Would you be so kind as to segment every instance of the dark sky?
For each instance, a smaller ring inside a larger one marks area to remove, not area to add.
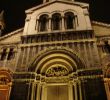
[[[25,15],[25,10],[37,5],[41,4],[42,2],[42,0],[0,0],[0,11],[3,10],[5,11],[4,16],[5,21],[6,25],[5,33],[12,31],[24,26],[24,21],[26,16]],[[89,8],[91,19],[94,20],[107,23],[110,23],[110,0],[78,0],[76,1],[81,1],[86,2],[90,4],[90,10]]]

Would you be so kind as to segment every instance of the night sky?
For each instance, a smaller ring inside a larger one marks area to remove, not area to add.
[[[22,27],[24,26],[25,18],[26,17],[25,14],[25,10],[38,5],[42,3],[42,0],[0,0],[0,11],[4,10],[5,14],[4,12],[4,19],[6,24],[6,28],[4,32],[5,33],[7,33]],[[110,24],[110,0],[76,0],[78,1],[82,1],[90,4],[90,10],[89,8],[91,19],[92,20],[98,21]]]

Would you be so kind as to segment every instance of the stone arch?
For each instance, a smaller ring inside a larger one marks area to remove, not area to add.
[[[45,72],[51,67],[59,65],[57,66],[62,66],[64,67],[60,69],[68,69],[68,73],[71,73],[76,71],[77,70],[85,68],[85,64],[84,63],[76,53],[71,50],[70,50],[66,48],[54,48],[52,49],[48,49],[39,53],[30,64],[28,70],[31,71],[37,72],[38,74],[42,73],[40,74],[45,74]]]
[[[39,20],[40,16],[45,15],[51,16],[50,15],[50,13],[48,12],[41,12],[43,13],[39,13],[36,17],[37,20]]]
[[[78,14],[75,10],[69,9],[68,9],[64,11],[64,14],[68,12],[70,12],[74,13],[75,16],[79,15]]]
[[[59,10],[56,10],[50,13],[51,14],[51,18],[53,14],[58,13],[62,15],[63,13],[63,12]]]
[[[11,91],[12,81],[12,73],[9,69],[5,68],[1,67],[3,68],[0,68],[0,92],[1,96],[0,94],[0,100],[2,100],[2,98],[5,98],[3,100],[9,100]]]

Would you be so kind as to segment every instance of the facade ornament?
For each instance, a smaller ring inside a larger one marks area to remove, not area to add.
[[[64,76],[68,74],[68,72],[66,68],[59,66],[55,67],[53,67],[47,70],[46,75],[47,76],[51,77],[54,76],[56,77],[60,76]]]

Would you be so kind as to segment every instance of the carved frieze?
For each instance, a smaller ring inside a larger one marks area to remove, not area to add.
[[[55,67],[53,67],[47,70],[46,75],[47,76],[51,77],[52,76],[56,76],[56,77],[60,76],[64,76],[68,74],[68,72],[66,68],[59,66]]]

